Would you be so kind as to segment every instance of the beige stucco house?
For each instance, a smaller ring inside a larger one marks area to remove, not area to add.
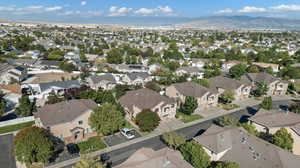
[[[203,148],[210,157],[212,161],[232,161],[238,163],[241,168],[298,168],[300,163],[300,157],[295,155],[268,142],[264,140],[250,134],[242,128],[234,127],[221,127],[214,124],[206,130],[203,134],[194,138],[195,141],[202,145]]]
[[[156,112],[162,121],[170,119],[175,118],[177,105],[176,106],[176,101],[172,99],[165,96],[163,96],[156,92],[152,90],[146,88],[142,88],[134,91],[129,91],[123,96],[119,99],[119,103],[123,106],[126,113],[126,118],[129,119],[134,119],[138,113],[139,113],[144,110],[149,109],[154,112]]]
[[[255,85],[259,83],[263,83],[267,85],[268,87],[267,95],[269,96],[276,95],[285,95],[287,91],[288,86],[288,82],[275,77],[267,73],[263,72],[259,73],[249,73],[241,77],[241,82],[247,84],[251,84],[254,89],[255,87]]]
[[[290,112],[285,112],[278,110],[271,110],[269,111],[261,109],[253,116],[249,118],[249,122],[256,127],[256,128],[259,132],[263,132],[271,134],[273,134],[278,130],[281,128],[285,128],[292,136],[294,140],[293,153],[297,155],[300,155],[300,115]]]
[[[204,87],[196,83],[192,82],[183,82],[185,83],[180,83],[174,84],[166,88],[166,95],[169,97],[177,99],[178,103],[179,104],[184,103],[186,97],[189,96],[196,98],[198,103],[198,107],[200,108],[204,108],[213,107],[217,106],[218,102],[218,95],[219,95],[216,89],[212,89]]]
[[[249,97],[251,89],[252,88],[250,84],[240,82],[240,81],[230,78],[222,76],[218,76],[209,79],[210,83],[211,86],[209,87],[215,88],[217,89],[219,94],[221,94],[227,90],[232,91],[234,94],[235,100],[241,100]]]
[[[37,113],[34,114],[35,118],[35,126],[42,127],[49,130],[52,134],[62,140],[66,143],[76,143],[87,139],[92,136],[98,135],[93,131],[88,123],[91,114],[93,109],[94,109],[98,106],[94,101],[86,99],[81,99],[79,100],[72,100],[58,103],[54,104],[48,104],[37,110]]]

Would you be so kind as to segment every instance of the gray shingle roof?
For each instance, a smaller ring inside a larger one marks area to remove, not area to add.
[[[219,153],[220,149],[228,149],[220,159],[222,161],[233,161],[239,163],[241,168],[298,168],[300,163],[300,157],[286,151],[255,136],[250,135],[247,131],[242,128],[232,127],[221,127],[214,125],[209,128],[201,135],[194,139],[201,144],[206,148],[216,153]],[[226,148],[218,148],[219,145],[226,147]],[[219,137],[223,134],[223,138]],[[227,148],[228,146],[231,148]]]
[[[76,100],[72,100],[58,103],[54,104],[47,104],[44,106],[38,109],[36,114],[35,115],[36,117],[40,119],[44,126],[52,126],[58,124],[69,122],[75,119],[89,110],[92,110],[97,107],[97,105],[94,101],[86,99],[74,99]]]
[[[138,78],[146,79],[147,78],[150,76],[147,72],[134,72],[132,73],[128,73],[127,76],[128,76],[130,80],[134,80]]]
[[[73,88],[80,88],[80,82],[77,80],[70,80],[66,81],[60,81],[54,82],[42,83],[38,84],[40,85],[41,92],[42,92],[54,86],[66,89]]]
[[[218,77],[214,77],[209,79],[211,86],[211,87],[222,88],[228,90],[234,90],[240,88],[243,84],[243,83],[237,80],[230,78],[222,76],[216,76]]]
[[[241,79],[242,82],[247,83],[249,84],[253,82],[258,83],[264,83],[269,84],[275,81],[281,81],[281,79],[275,77],[267,73],[263,72],[259,73],[247,73],[247,74],[242,76]]]
[[[108,73],[107,74],[101,75],[94,75],[89,77],[93,82],[94,83],[98,83],[105,80],[106,81],[113,82],[111,83],[116,83],[116,81],[113,75]]]
[[[171,85],[174,86],[178,91],[179,92],[185,96],[190,96],[198,98],[202,97],[204,95],[209,92],[210,93],[217,93],[217,91],[216,89],[212,89],[204,87],[196,83],[192,82],[186,82],[182,83],[178,83]]]

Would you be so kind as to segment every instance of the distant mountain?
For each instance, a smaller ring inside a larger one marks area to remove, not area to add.
[[[173,25],[182,28],[189,28],[210,29],[281,29],[296,30],[300,30],[300,20],[295,20],[282,18],[262,17],[239,16],[238,16],[213,16],[209,17],[205,17],[194,19],[189,20],[189,21]]]

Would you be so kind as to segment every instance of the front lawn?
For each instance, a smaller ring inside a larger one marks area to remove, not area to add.
[[[2,127],[0,127],[0,134],[8,133],[9,132],[13,132],[21,129],[27,127],[34,125],[35,122],[33,121],[28,122],[19,124],[6,126]]]
[[[176,118],[180,118],[182,122],[187,123],[197,120],[204,118],[201,116],[202,115],[196,114],[187,115],[181,112],[177,111],[176,116]]]
[[[239,106],[235,104],[221,104],[221,105],[223,109],[228,111],[231,110],[238,108],[239,108]]]
[[[95,136],[97,137],[92,137],[86,141],[81,142],[77,144],[79,149],[80,153],[85,154],[83,153],[88,153],[100,150],[106,148],[106,146],[104,142],[102,140],[100,136]]]

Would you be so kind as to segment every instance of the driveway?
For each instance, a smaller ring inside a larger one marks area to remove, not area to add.
[[[16,163],[15,158],[13,154],[13,134],[9,134],[5,135],[1,135],[0,138],[0,150],[1,148],[0,157],[0,168],[16,168]]]
[[[103,138],[103,139],[108,146],[112,146],[120,144],[131,140],[128,139],[120,133],[116,133],[118,134],[111,135]],[[138,131],[133,130],[135,135],[135,138],[133,139],[138,138],[142,136],[137,132]]]

